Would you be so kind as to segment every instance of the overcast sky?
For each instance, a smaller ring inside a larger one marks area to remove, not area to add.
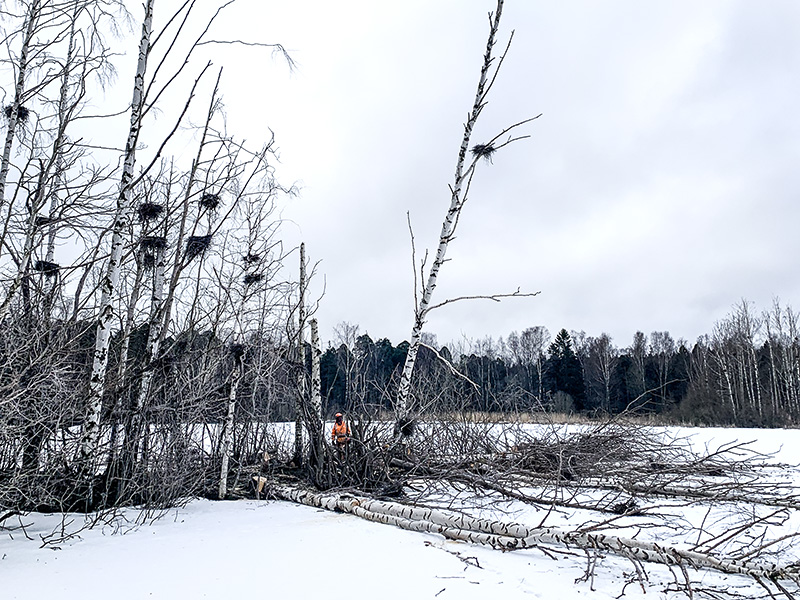
[[[639,0],[506,1],[500,44],[515,30],[512,47],[472,140],[475,144],[492,137],[507,125],[543,113],[523,131],[531,136],[504,149],[478,171],[456,240],[450,245],[434,300],[470,294],[541,291],[536,298],[460,303],[432,312],[427,329],[442,343],[464,337],[502,336],[534,325],[610,334],[617,345],[628,346],[635,331],[665,330],[693,342],[744,297],[764,309],[776,298],[798,305],[800,118],[798,111],[800,52],[800,3],[793,0],[643,2]],[[292,74],[280,60],[259,53],[226,62],[224,78],[231,126],[256,141],[272,128],[281,151],[280,179],[298,183],[302,193],[285,208],[284,236],[291,245],[304,240],[311,260],[320,262],[312,289],[325,292],[318,313],[325,345],[340,320],[357,324],[374,338],[389,337],[395,344],[408,337],[412,322],[413,278],[406,212],[410,212],[418,252],[435,249],[446,208],[465,116],[473,100],[493,0],[341,0],[243,1],[229,13],[222,29],[243,39],[283,43],[298,65]]]

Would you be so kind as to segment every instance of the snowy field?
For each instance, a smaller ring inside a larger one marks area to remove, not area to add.
[[[345,515],[277,501],[212,502],[196,500],[150,523],[134,527],[135,512],[85,530],[83,515],[71,515],[60,531],[61,516],[32,514],[5,526],[25,524],[24,530],[2,531],[0,546],[0,599],[56,598],[60,600],[242,598],[410,599],[419,598],[457,599],[570,598],[686,598],[681,570],[647,563],[644,581],[633,562],[609,554],[587,555],[582,551],[551,547],[505,553],[467,543],[446,541],[439,535],[415,533]],[[752,449],[774,455],[763,458],[772,476],[800,492],[800,430],[680,429],[675,434],[690,435],[697,448],[713,448],[732,441],[753,442]],[[766,591],[750,578],[707,571],[690,571],[693,598],[767,598]],[[707,507],[685,506],[686,521],[730,515],[730,528],[749,506]],[[800,528],[797,510],[792,510],[779,531],[768,534],[777,537]],[[562,509],[547,523],[565,529],[575,517]],[[790,540],[778,557],[798,561]],[[515,520],[542,513],[510,510]],[[596,559],[592,577],[586,578],[587,564]],[[685,510],[673,503],[668,510]],[[62,535],[83,529],[73,537]]]

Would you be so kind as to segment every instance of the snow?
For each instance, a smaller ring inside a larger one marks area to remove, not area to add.
[[[20,530],[0,532],[0,598],[26,600],[36,598],[99,600],[111,597],[119,600],[263,597],[267,598],[388,599],[436,598],[441,599],[590,598],[602,600],[620,597],[670,599],[688,597],[677,589],[684,576],[659,565],[646,565],[649,579],[640,585],[632,562],[609,555],[599,557],[592,579],[581,581],[588,563],[586,554],[554,547],[505,553],[460,542],[446,541],[438,535],[414,533],[344,515],[278,501],[192,502],[144,525],[135,525],[137,514],[130,510],[90,529],[83,529],[84,516],[68,515],[66,532],[78,532],[76,536],[57,542],[61,515],[30,514],[22,518],[27,536]],[[761,452],[779,452],[769,463],[784,463],[780,471],[793,474],[795,485],[799,483],[797,467],[785,466],[800,457],[800,430],[680,429],[676,435],[691,435],[693,443],[713,447],[734,440],[755,441],[754,446]],[[765,591],[746,578],[704,571],[690,573],[696,592],[702,588],[734,591],[747,599],[762,596]],[[56,531],[56,536],[43,548],[43,539]],[[19,521],[8,519],[3,525],[20,525]],[[693,520],[699,516],[687,512],[686,519]],[[559,520],[570,520],[564,512]]]

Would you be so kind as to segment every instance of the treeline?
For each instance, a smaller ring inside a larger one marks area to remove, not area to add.
[[[763,426],[793,425],[800,419],[800,342],[798,338],[798,315],[789,307],[783,308],[776,302],[772,309],[759,314],[744,300],[708,334],[691,343],[673,339],[669,332],[636,333],[629,347],[617,347],[606,333],[595,337],[562,329],[553,338],[545,327],[536,326],[497,340],[488,339],[439,347],[431,337],[422,349],[415,374],[415,392],[419,406],[449,410],[496,411],[541,411],[616,414],[626,410],[651,415],[667,422],[712,425]],[[377,410],[390,408],[397,377],[405,356],[407,342],[393,346],[388,339],[372,340],[367,334],[357,335],[357,327],[342,325],[343,339],[337,346],[330,346],[322,356],[322,392],[329,405],[350,409],[365,405]]]

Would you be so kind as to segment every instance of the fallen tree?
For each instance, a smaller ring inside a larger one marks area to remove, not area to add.
[[[766,588],[768,595],[800,596],[800,561],[792,549],[799,534],[791,522],[797,511],[797,491],[771,456],[758,453],[747,444],[731,443],[698,451],[691,439],[671,436],[668,432],[617,418],[586,424],[541,424],[482,422],[452,414],[416,422],[416,433],[397,446],[392,423],[363,416],[354,419],[357,435],[347,460],[330,459],[335,476],[325,490],[312,486],[295,470],[273,464],[270,476],[255,476],[259,492],[274,498],[346,513],[376,522],[506,551],[536,549],[552,556],[555,548],[588,553],[587,579],[607,553],[632,561],[642,586],[647,576],[645,563],[664,564],[683,580],[681,589],[691,595],[698,582],[691,582],[690,569],[742,575]],[[520,513],[537,515],[532,523],[511,516]],[[716,598],[729,598],[724,591],[715,590]]]
[[[712,569],[727,573],[766,579],[774,582],[787,581],[800,586],[800,563],[781,567],[776,564],[747,560],[741,560],[628,538],[610,535],[564,531],[554,528],[532,528],[516,523],[507,523],[458,515],[452,516],[430,508],[418,508],[397,503],[377,500],[345,493],[323,493],[288,485],[272,484],[268,492],[276,498],[325,509],[349,513],[368,520],[396,526],[408,530],[439,534],[446,538],[484,545],[506,551],[535,548],[542,544],[552,544],[585,550],[610,552],[637,561]]]

